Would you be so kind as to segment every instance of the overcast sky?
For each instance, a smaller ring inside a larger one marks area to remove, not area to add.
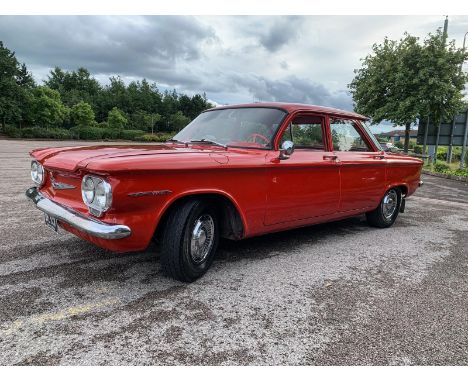
[[[0,16],[0,38],[8,48],[14,51],[21,62],[25,62],[39,83],[46,78],[50,69],[56,66],[69,70],[85,67],[102,83],[107,83],[109,76],[120,75],[126,82],[143,78],[156,82],[161,89],[172,88],[189,94],[206,92],[208,98],[219,104],[226,104],[256,101],[281,101],[310,103],[352,110],[352,100],[346,87],[353,77],[353,69],[360,67],[360,59],[370,52],[373,43],[381,42],[385,36],[395,39],[400,38],[404,31],[421,37],[443,26],[444,16],[208,16],[204,17],[178,16]],[[461,46],[464,32],[468,31],[468,16],[450,16],[449,39],[456,39],[457,45]]]

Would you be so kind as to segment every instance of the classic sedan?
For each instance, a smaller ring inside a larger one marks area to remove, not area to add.
[[[26,191],[26,195],[45,216],[46,223],[56,230],[60,227],[103,248],[119,252],[144,250],[153,239],[159,242],[161,266],[165,274],[178,280],[191,282],[203,275],[211,265],[220,238],[236,240],[283,230],[341,219],[365,213],[370,226],[386,228],[392,225],[400,212],[404,211],[405,201],[420,185],[421,160],[408,156],[384,152],[368,127],[366,117],[352,112],[310,105],[281,103],[256,103],[213,108],[202,113],[169,141],[163,144],[49,148],[32,151],[31,176],[36,185]]]

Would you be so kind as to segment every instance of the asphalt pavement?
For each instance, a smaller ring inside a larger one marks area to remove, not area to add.
[[[211,270],[200,281],[184,284],[163,277],[154,247],[139,253],[120,255],[104,251],[63,231],[56,234],[44,225],[42,214],[25,199],[24,192],[31,184],[28,151],[36,147],[74,145],[78,142],[57,142],[0,140],[0,365],[7,365],[364,365],[468,365],[468,184],[424,175],[425,185],[408,199],[405,212],[390,229],[370,228],[361,217],[235,242],[223,241]]]

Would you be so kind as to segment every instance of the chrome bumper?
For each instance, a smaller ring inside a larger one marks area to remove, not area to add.
[[[118,239],[127,237],[131,234],[131,230],[128,226],[122,225],[112,225],[92,219],[48,199],[39,192],[36,187],[31,187],[26,191],[26,195],[35,205],[38,209],[62,222],[66,223],[75,228],[96,237],[106,239]]]

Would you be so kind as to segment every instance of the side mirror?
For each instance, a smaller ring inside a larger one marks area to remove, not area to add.
[[[286,140],[288,141],[284,141],[281,146],[279,158],[280,160],[284,160],[289,159],[290,155],[291,156],[294,151],[294,144],[292,141]]]

